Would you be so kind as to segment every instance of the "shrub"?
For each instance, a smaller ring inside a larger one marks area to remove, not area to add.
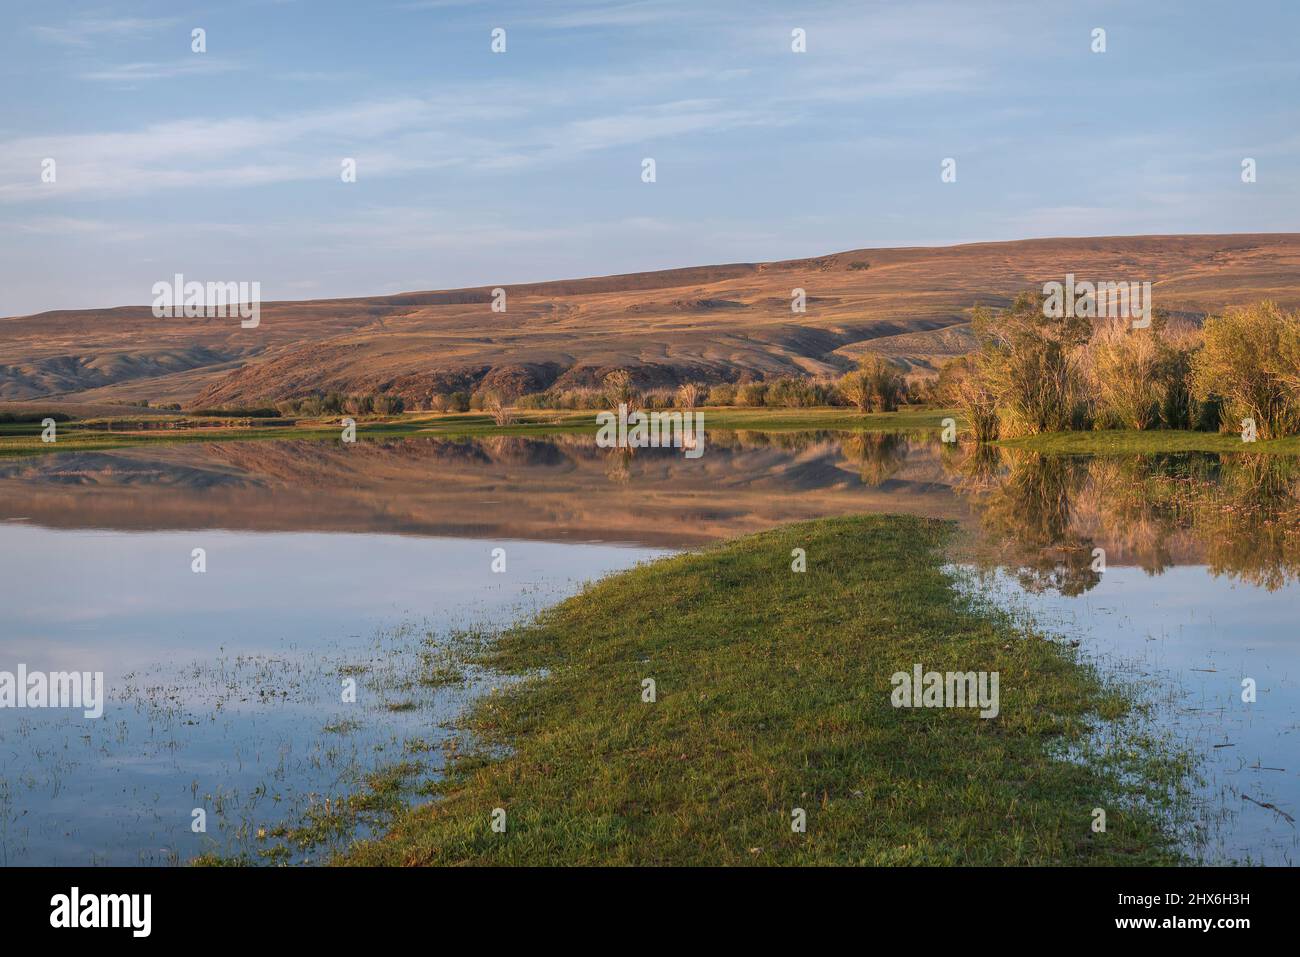
[[[343,399],[342,406],[342,410],[351,415],[363,415],[368,414],[372,411],[373,405],[373,398],[369,395],[350,395]]]
[[[630,373],[622,369],[618,369],[607,374],[602,380],[602,390],[606,408],[616,411],[620,405],[625,405],[629,411],[634,410],[639,404],[637,392],[633,386]]]
[[[655,410],[670,409],[674,407],[674,392],[667,389],[654,389],[645,391],[641,397],[641,406],[646,409]]]
[[[750,382],[741,385],[737,391],[735,403],[738,405],[756,407],[765,405],[769,385],[763,382]]]
[[[730,383],[721,383],[710,387],[706,401],[709,406],[729,406],[734,404],[736,400],[736,386]]]
[[[227,417],[250,418],[278,418],[280,414],[278,409],[273,407],[241,408],[236,407],[232,408],[210,408],[191,410],[188,415],[199,417]]]
[[[901,369],[891,361],[875,353],[869,353],[860,360],[858,368],[848,373],[839,380],[838,388],[842,396],[862,413],[874,411],[895,411],[905,395],[905,384]]]
[[[371,401],[373,413],[384,415],[394,415],[402,413],[405,407],[404,401],[400,396],[392,394],[376,394]]]
[[[1161,418],[1166,427],[1176,429],[1214,430],[1221,418],[1218,400],[1200,401],[1195,396],[1192,371],[1196,355],[1203,344],[1200,329],[1188,327],[1163,329],[1165,395],[1162,403]]]
[[[1053,318],[1044,315],[1041,295],[1026,292],[1017,297],[1011,306],[995,316],[981,307],[976,309],[971,324],[978,343],[972,388],[978,395],[995,399],[1001,437],[1006,438],[1085,427],[1087,423],[1087,406],[1081,363],[1081,348],[1091,335],[1091,322],[1087,317]]]
[[[959,407],[977,442],[993,442],[999,437],[999,418],[997,414],[996,397],[978,371],[975,355],[968,355],[951,361],[942,367],[934,388],[939,401]]]
[[[72,421],[73,417],[69,413],[57,411],[45,411],[41,412],[0,412],[0,424],[23,424],[40,423],[45,418],[51,418],[60,423]]]
[[[1200,400],[1219,399],[1222,403],[1226,429],[1236,430],[1241,419],[1254,418],[1259,438],[1270,439],[1300,432],[1300,314],[1283,312],[1274,302],[1266,301],[1246,306],[1229,308],[1220,316],[1207,319],[1203,334],[1203,345],[1191,364],[1194,396]]]
[[[1087,348],[1087,365],[1097,416],[1104,425],[1116,425],[1135,430],[1144,430],[1158,424],[1169,388],[1169,361],[1154,328],[1132,329],[1127,319],[1109,323],[1094,334]]]
[[[518,398],[515,403],[518,408],[533,410],[559,408],[558,401],[558,394],[550,392],[538,392],[524,395]]]
[[[824,384],[793,377],[783,377],[770,384],[766,397],[766,404],[773,407],[792,408],[804,408],[827,404],[829,400],[828,390]]]
[[[693,409],[699,404],[704,392],[703,388],[695,383],[687,382],[679,385],[676,394],[676,406],[683,409]]]

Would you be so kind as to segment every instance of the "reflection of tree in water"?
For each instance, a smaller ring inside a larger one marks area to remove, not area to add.
[[[1171,543],[1187,538],[1215,575],[1225,574],[1274,591],[1300,574],[1300,463],[1293,457],[1259,454],[1183,454],[1095,460],[1090,466],[1091,480],[1086,508],[1095,513],[1109,540],[1123,543],[1143,568],[1156,575],[1173,563]]]
[[[605,457],[606,461],[605,474],[607,478],[613,481],[625,484],[630,480],[630,464],[634,455],[635,449],[629,447],[609,449]]]
[[[849,460],[857,464],[860,478],[865,485],[875,486],[884,483],[899,471],[907,457],[909,446],[904,435],[896,433],[872,432],[855,433],[842,441],[842,449]]]
[[[1177,561],[1203,561],[1212,570],[1273,591],[1300,577],[1300,461],[1293,457],[1258,454],[1219,455],[1198,453],[1083,458],[1053,456],[1003,449],[991,454],[987,446],[949,464],[957,474],[956,487],[971,498],[986,535],[979,559],[1014,570],[1027,590],[1057,589],[1065,594],[1078,594],[1094,586],[1101,577],[1091,568],[1093,545],[1104,547],[1112,558],[1122,554],[1151,574],[1159,574]]]
[[[1087,476],[1086,466],[1078,458],[1054,457],[1001,449],[1002,466],[1000,481],[989,481],[995,471],[989,461],[975,461],[963,470],[980,482],[973,496],[994,562],[1014,570],[1023,588],[1033,593],[1053,589],[1068,595],[1078,595],[1092,588],[1100,581],[1100,574],[1092,569],[1094,541],[1075,527],[1073,505]]]
[[[1210,487],[1212,495],[1194,496],[1190,507],[1198,530],[1206,544],[1206,562],[1215,574],[1226,574],[1273,591],[1300,577],[1300,461],[1292,457],[1261,454],[1240,454],[1222,457],[1218,482]]]
[[[1168,461],[1156,462],[1146,456],[1092,458],[1088,463],[1088,479],[1081,489],[1076,507],[1082,521],[1086,522],[1110,553],[1124,553],[1149,574],[1158,575],[1174,563],[1172,541],[1180,531],[1177,521],[1169,510],[1164,489],[1151,479],[1157,475],[1172,477],[1179,473],[1179,463]]]
[[[954,477],[953,487],[966,495],[977,495],[995,488],[1001,484],[1003,476],[1002,455],[998,447],[983,443],[972,442],[963,445],[944,443],[941,448],[940,462],[943,469]]]

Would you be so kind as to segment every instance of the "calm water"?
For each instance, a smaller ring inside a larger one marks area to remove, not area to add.
[[[100,721],[64,709],[0,710],[0,863],[173,863],[207,852],[313,862],[349,838],[352,828],[312,843],[276,840],[277,826],[325,818],[375,770],[402,761],[419,763],[413,781],[436,775],[466,703],[511,679],[468,671],[443,684],[420,680],[458,634],[511,622],[575,591],[584,582],[668,552],[820,515],[894,510],[957,520],[969,533],[971,563],[987,592],[1075,641],[1088,653],[1157,690],[1158,720],[1202,756],[1194,850],[1208,859],[1292,863],[1297,831],[1284,815],[1300,818],[1300,585],[1300,469],[1294,461],[1254,456],[1178,456],[1091,460],[980,453],[890,436],[710,434],[705,456],[691,461],[667,449],[611,454],[583,438],[411,439],[378,443],[253,442],[54,455],[0,462],[0,570],[6,612],[0,622],[0,669],[105,671],[109,699]],[[1241,701],[1243,676],[1256,680],[1257,701]],[[190,569],[195,548],[206,550],[206,572]],[[205,834],[190,828],[196,808],[208,815]],[[356,681],[356,702],[341,700],[342,681]],[[505,571],[493,571],[493,549],[504,549]]]

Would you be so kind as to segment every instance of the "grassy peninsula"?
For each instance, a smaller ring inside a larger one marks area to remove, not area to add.
[[[473,663],[528,679],[483,697],[467,716],[466,748],[452,751],[432,802],[399,814],[387,836],[357,844],[340,864],[800,864],[1175,864],[1180,858],[1164,827],[1184,766],[1148,740],[1103,752],[1087,747],[1091,729],[1135,706],[1123,688],[1110,685],[1072,650],[961,597],[944,568],[951,525],[900,516],[861,516],[793,525],[647,565],[607,578],[529,622],[475,647]],[[935,671],[996,671],[1001,675],[1000,715],[984,720],[974,708],[893,708],[890,676],[918,664]],[[806,551],[807,571],[791,571],[793,549]],[[1098,806],[1108,813],[1105,833],[1091,829]],[[806,833],[792,829],[795,809],[806,811]],[[656,701],[642,700],[646,678],[655,680]],[[491,826],[497,808],[506,812],[504,833]]]

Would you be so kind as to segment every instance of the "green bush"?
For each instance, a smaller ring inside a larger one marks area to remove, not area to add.
[[[710,387],[705,404],[712,406],[732,406],[736,400],[736,386],[730,383],[721,383]]]

